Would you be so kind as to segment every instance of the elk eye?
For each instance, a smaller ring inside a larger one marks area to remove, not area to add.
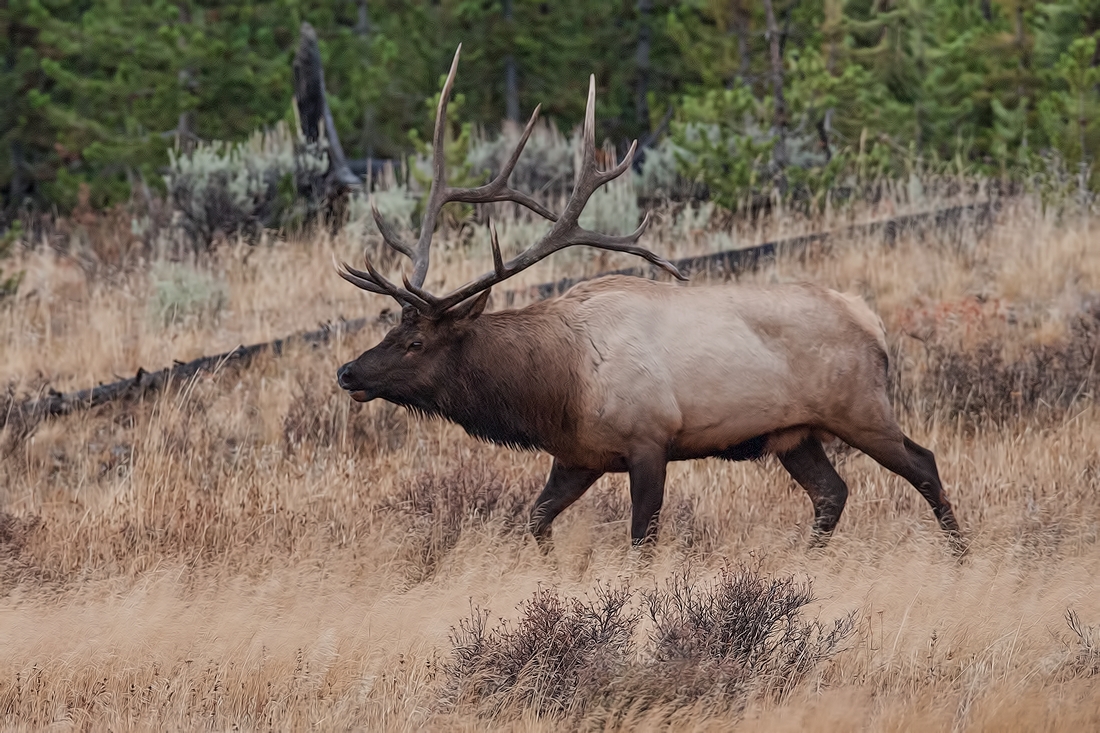
[[[419,351],[423,345],[421,341],[412,341],[408,347],[408,351]]]

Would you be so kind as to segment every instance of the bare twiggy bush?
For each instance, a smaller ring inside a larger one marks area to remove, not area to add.
[[[1072,660],[1065,666],[1064,671],[1073,676],[1093,677],[1100,674],[1100,629],[1086,625],[1075,610],[1069,608],[1065,615],[1066,621],[1076,640],[1076,652]]]
[[[527,507],[538,488],[533,482],[517,486],[504,480],[492,470],[481,466],[461,464],[446,474],[422,474],[391,498],[382,502],[380,510],[398,518],[398,523],[406,528],[403,542],[409,562],[408,572],[417,580],[423,580],[437,572],[445,556],[456,547],[464,531],[489,531],[502,535],[520,536],[527,531]]]
[[[982,420],[1006,421],[1025,413],[1039,412],[1058,415],[1079,401],[1093,398],[1100,366],[1100,309],[1073,317],[1066,326],[1067,334],[1055,343],[1034,345],[1031,349],[1015,357],[1005,353],[1004,341],[986,341],[967,349],[960,349],[944,343],[928,343],[928,367],[920,387],[925,394],[937,395],[941,408],[951,417],[961,416],[972,422]]]
[[[827,625],[802,619],[802,610],[815,600],[808,585],[789,578],[770,578],[744,567],[726,568],[712,581],[698,581],[682,570],[641,595],[642,609],[636,605],[637,594],[626,585],[600,585],[582,600],[542,587],[520,606],[517,622],[502,620],[490,628],[488,611],[476,608],[451,631],[452,659],[443,668],[446,675],[444,698],[452,706],[472,703],[481,714],[513,716],[526,712],[548,717],[611,721],[622,717],[624,711],[658,707],[673,708],[704,704],[730,711],[742,710],[754,695],[782,699],[822,663],[836,656],[855,629],[854,613]],[[639,645],[636,631],[644,614],[650,625]]]
[[[519,606],[520,618],[513,624],[504,619],[490,628],[488,611],[476,608],[451,631],[452,655],[443,668],[447,678],[443,699],[453,706],[471,703],[483,714],[496,715],[506,711],[512,715],[529,710],[541,716],[581,715],[592,702],[604,698],[633,655],[632,637],[639,614],[628,606],[633,594],[626,586],[599,585],[589,598],[564,597],[550,588],[541,588]]]
[[[157,197],[141,182],[139,189],[142,195],[125,204],[119,204],[103,211],[90,206],[90,189],[84,183],[79,186],[77,205],[68,217],[40,219],[37,237],[48,241],[52,246],[78,255],[82,266],[89,272],[101,278],[146,264],[149,257],[165,240],[172,216],[171,207]]]
[[[854,613],[827,624],[802,619],[803,609],[815,600],[809,582],[797,582],[793,577],[773,578],[742,566],[736,568],[724,567],[714,581],[699,581],[686,574],[670,577],[663,586],[644,593],[646,611],[653,625],[649,636],[650,658],[645,670],[649,693],[662,701],[690,701],[708,697],[734,708],[745,704],[752,694],[763,693],[781,697],[789,692],[821,663],[834,657],[856,628]]]

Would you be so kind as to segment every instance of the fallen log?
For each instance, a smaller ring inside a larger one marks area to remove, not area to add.
[[[837,231],[818,232],[764,243],[746,248],[729,250],[674,260],[673,264],[686,275],[703,274],[710,276],[735,276],[744,272],[750,272],[775,261],[780,255],[789,256],[805,255],[815,246],[822,245],[829,241],[859,236],[881,235],[886,243],[892,246],[901,234],[956,225],[971,217],[973,225],[980,230],[990,227],[1000,204],[998,200],[962,205],[845,227]],[[567,277],[554,282],[537,285],[521,291],[504,293],[505,304],[512,304],[520,293],[538,299],[546,298],[563,293],[575,284],[590,278],[614,274],[653,278],[662,276],[662,270],[651,265],[643,265],[574,278]]]
[[[135,376],[87,389],[65,393],[50,390],[43,395],[17,402],[10,394],[0,414],[0,430],[9,424],[17,425],[24,434],[40,421],[122,399],[137,399],[193,377],[202,372],[212,372],[227,367],[247,367],[257,355],[268,353],[279,356],[292,344],[320,345],[330,341],[334,336],[355,333],[370,324],[388,318],[388,309],[377,318],[360,318],[327,324],[316,330],[292,335],[269,342],[240,347],[224,353],[200,358],[152,372],[139,368]],[[675,260],[673,264],[685,274],[706,274],[710,276],[733,276],[757,269],[781,255],[804,255],[813,247],[833,239],[880,234],[891,245],[900,234],[924,227],[934,228],[960,223],[969,215],[978,228],[990,226],[998,207],[996,201],[958,206],[847,227],[835,232],[819,232],[760,244],[756,246]],[[661,271],[651,266],[629,268],[576,278],[567,278],[502,293],[504,304],[511,305],[519,298],[544,299],[562,293],[581,281],[612,274],[657,278]]]
[[[50,389],[42,396],[10,403],[0,416],[0,430],[8,424],[19,425],[24,431],[46,418],[61,416],[121,399],[138,399],[149,393],[161,391],[174,382],[183,382],[203,372],[214,372],[226,367],[241,367],[249,365],[256,356],[267,353],[279,356],[291,345],[318,345],[326,343],[339,334],[353,333],[366,327],[374,319],[358,318],[325,325],[316,330],[292,335],[269,342],[238,347],[225,353],[200,357],[188,362],[176,362],[173,366],[151,372],[139,367],[134,376],[91,388],[65,393]]]

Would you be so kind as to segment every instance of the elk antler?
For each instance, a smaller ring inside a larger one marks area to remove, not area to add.
[[[386,244],[413,261],[412,278],[404,277],[402,288],[379,274],[365,256],[366,272],[352,268],[345,263],[336,269],[341,277],[364,290],[387,295],[428,315],[436,315],[522,271],[556,251],[572,246],[583,245],[640,256],[683,280],[688,279],[667,260],[635,244],[650,223],[648,213],[637,230],[628,235],[616,236],[593,232],[578,225],[579,216],[595,190],[624,173],[631,165],[638,142],[633,142],[625,158],[610,170],[601,171],[596,168],[595,125],[595,78],[591,75],[583,131],[583,151],[581,169],[577,173],[573,192],[561,216],[556,215],[525,194],[509,187],[508,180],[537,121],[540,107],[536,107],[516,147],[496,178],[483,186],[471,188],[447,187],[444,148],[447,103],[454,83],[461,46],[458,46],[437,107],[433,146],[433,178],[419,237],[415,247],[406,244],[383,219],[372,201],[372,214]],[[490,220],[490,235],[494,264],[493,270],[443,296],[435,296],[422,289],[428,270],[431,241],[439,211],[448,202],[487,203],[498,201],[511,201],[522,205],[554,223],[549,232],[533,245],[508,261],[503,262],[495,227]]]

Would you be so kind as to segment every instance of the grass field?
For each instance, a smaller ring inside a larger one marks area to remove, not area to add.
[[[811,503],[773,459],[744,465],[700,460],[671,466],[660,548],[650,561],[630,554],[626,479],[606,476],[556,523],[554,552],[543,557],[525,533],[526,510],[548,472],[549,458],[477,443],[453,425],[416,419],[387,404],[355,405],[335,387],[334,369],[381,338],[383,323],[339,342],[199,378],[146,403],[113,405],[36,425],[9,424],[0,435],[0,721],[5,729],[473,729],[954,730],[1088,730],[1100,727],[1100,416],[1095,400],[1100,329],[1100,221],[1093,215],[1059,215],[1026,196],[1006,203],[991,229],[960,223],[899,238],[838,241],[811,256],[781,259],[745,281],[811,280],[864,295],[890,331],[895,404],[905,431],[932,449],[972,550],[962,562],[951,557],[929,509],[911,487],[857,452],[830,449],[853,492],[834,539],[824,550],[808,550]],[[351,259],[360,243],[320,236],[252,248],[225,245],[209,269],[205,306],[164,318],[155,266],[95,267],[94,246],[61,254],[41,248],[23,253],[26,278],[17,300],[0,311],[0,382],[16,398],[50,387],[67,390],[270,338],[341,316],[374,315],[390,304],[338,280],[329,253]],[[838,223],[796,220],[766,228],[689,222],[668,213],[646,245],[673,257]],[[435,267],[452,282],[492,266],[482,232],[442,242]],[[632,263],[616,257],[563,254],[523,275],[525,284]],[[519,223],[501,229],[505,247],[519,246],[530,233]]]

